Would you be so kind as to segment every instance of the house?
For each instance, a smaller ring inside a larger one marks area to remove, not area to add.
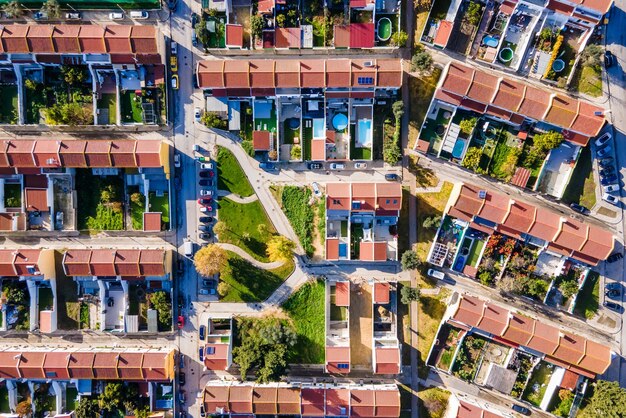
[[[222,370],[227,370],[230,366],[232,362],[232,347],[233,343],[232,332],[232,317],[221,318],[211,317],[208,321],[208,325],[206,339],[205,343],[201,342],[204,346],[204,364],[206,369],[211,371]]]
[[[373,142],[383,138],[373,138],[373,116],[376,105],[393,99],[402,85],[402,60],[390,59],[364,60],[337,59],[315,60],[258,60],[222,60],[200,61],[197,66],[197,77],[200,88],[210,90],[212,104],[218,98],[223,106],[228,105],[229,125],[234,129],[242,129],[252,140],[255,151],[267,154],[271,160],[298,161],[372,160]],[[239,119],[247,118],[251,121],[240,126]]]
[[[372,361],[374,373],[379,374],[399,374],[401,370],[401,364],[400,345],[397,332],[397,302],[398,295],[396,282],[374,281],[372,284],[373,293],[372,302],[372,313],[373,323],[372,336],[373,340],[372,347]]]
[[[524,315],[513,312],[489,301],[483,301],[477,297],[466,294],[460,297],[457,303],[450,310],[451,316],[443,320],[469,331],[473,330],[514,348],[532,353],[551,363],[580,375],[593,379],[607,370],[610,365],[614,354],[609,347]]]
[[[346,280],[331,282],[326,280],[325,289],[325,320],[326,326],[325,367],[326,373],[339,374],[346,374],[350,372],[350,331],[349,327],[350,321],[349,317],[350,297],[350,282]]]
[[[326,187],[326,260],[344,260],[379,261],[397,260],[397,223],[402,205],[402,190],[399,183],[328,183]]]
[[[149,319],[147,324],[140,325],[139,312],[129,312],[131,302],[136,306],[150,291],[171,289],[171,251],[159,249],[71,249],[64,252],[62,264],[65,274],[73,278],[78,285],[80,294],[87,295],[83,297],[98,306],[100,330],[107,330],[130,333],[137,332],[142,328],[147,331],[156,328],[156,324],[151,324]],[[148,319],[151,316],[148,309]]]
[[[396,417],[400,416],[400,394],[397,386],[392,384],[368,385],[344,384],[334,385],[326,384],[286,383],[258,384],[209,381],[204,389],[203,395],[205,411],[209,414],[232,416],[243,414],[250,416],[273,415],[310,416],[357,416]]]
[[[543,250],[558,257],[566,257],[581,263],[594,266],[609,256],[614,249],[615,239],[609,231],[577,220],[573,218],[560,216],[554,212],[543,208],[539,208],[522,201],[514,199],[499,193],[483,189],[475,185],[458,183],[454,187],[444,213],[456,219],[461,223],[488,234],[496,231],[519,240],[532,243]],[[429,253],[429,262],[442,266],[443,260],[440,256],[443,249],[441,244],[435,241]]]
[[[445,416],[447,418],[500,418],[507,415],[503,414],[492,406],[484,402],[479,402],[464,395],[462,401],[456,394],[452,394],[448,399],[448,405],[447,412]]]

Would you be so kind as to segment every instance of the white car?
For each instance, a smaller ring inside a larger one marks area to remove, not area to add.
[[[367,168],[367,164],[365,163],[355,163],[354,166],[355,169],[365,169]]]
[[[605,145],[612,137],[611,133],[607,132],[606,132],[600,136],[600,137],[596,139],[595,144],[596,147],[601,147]]]
[[[200,212],[203,213],[209,213],[211,212],[211,208],[209,208],[205,206],[201,206],[199,209]]]
[[[176,56],[177,54],[177,43],[175,41],[171,41],[170,46],[171,50],[171,54],[172,56]]]
[[[124,13],[118,12],[111,12],[113,13],[109,13],[109,19],[112,20],[123,20],[124,18]]]
[[[445,277],[445,273],[442,272],[434,269],[429,269],[427,273],[427,275],[431,277],[439,280],[443,280]]]
[[[130,14],[130,18],[133,19],[140,20],[144,20],[149,18],[149,13],[146,11],[131,11]]]
[[[619,198],[609,194],[604,194],[603,192],[602,197],[602,199],[609,203],[613,204],[614,205],[619,205]]]
[[[205,169],[212,170],[214,168],[213,163],[203,163],[201,164],[200,165],[200,169]]]
[[[345,169],[345,164],[341,163],[331,163],[330,165],[330,169],[333,170],[341,170]]]
[[[321,191],[317,182],[313,182],[311,186],[312,186],[313,192],[316,197],[321,197],[322,195]]]
[[[202,189],[200,191],[200,195],[203,196],[211,196],[213,195],[213,191],[212,190]]]
[[[195,107],[194,110],[194,118],[195,122],[201,123],[201,110],[199,107]]]
[[[175,168],[180,168],[181,166],[181,161],[180,154],[175,154],[174,157],[174,164]]]
[[[612,193],[618,191],[619,189],[620,188],[618,184],[610,184],[612,185],[607,185],[602,187],[603,191],[607,193]]]

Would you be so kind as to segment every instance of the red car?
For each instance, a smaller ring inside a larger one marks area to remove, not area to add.
[[[198,199],[198,203],[201,205],[211,205],[212,201],[212,198],[208,197],[209,198],[204,198]]]
[[[184,317],[182,316],[178,316],[178,320],[177,323],[178,329],[182,329],[184,327],[185,321]]]

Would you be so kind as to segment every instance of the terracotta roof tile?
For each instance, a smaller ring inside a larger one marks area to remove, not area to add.
[[[321,388],[311,388],[303,387],[301,391],[301,411],[302,415],[309,416],[325,416],[325,390]]]
[[[467,94],[468,97],[478,101],[490,101],[497,89],[499,81],[498,76],[481,71],[477,71]]]
[[[348,48],[350,45],[350,25],[334,25],[333,30],[334,28],[334,32],[333,43],[335,48]]]
[[[534,333],[527,346],[542,353],[550,355],[554,353],[559,344],[559,330],[552,326],[536,320]]]
[[[69,276],[87,276],[91,275],[90,262],[91,254],[91,250],[74,249],[76,250],[67,250],[64,255],[63,262],[64,272]]]
[[[350,306],[350,282],[346,281],[337,281],[335,285],[335,305],[338,306],[346,306],[346,307]]]
[[[135,151],[136,153],[135,158],[138,167],[151,167],[155,168],[162,167],[161,157],[162,147],[165,145],[159,140],[137,140]]]
[[[375,45],[375,28],[374,23],[350,23],[350,48],[373,48]]]
[[[468,295],[464,295],[461,299],[457,310],[453,316],[454,320],[467,325],[474,327],[478,325],[482,319],[484,308],[484,302],[476,297]]]
[[[43,366],[44,372],[47,378],[65,379],[70,379],[68,368],[69,359],[70,355],[68,352],[60,351],[48,351],[46,355]]]
[[[325,84],[325,62],[322,60],[300,60],[300,73],[301,81],[300,83],[302,87],[309,87],[314,88],[326,85]]]
[[[252,398],[253,404],[253,412],[257,415],[276,415],[278,412],[277,396],[278,390],[277,386],[267,387],[254,386]]]
[[[233,385],[230,389],[229,396],[229,410],[231,413],[242,414],[249,414],[253,412],[252,405],[252,386],[238,386]]]
[[[519,113],[527,116],[536,120],[543,120],[544,116],[550,105],[550,97],[551,95],[549,91],[526,85],[524,98],[521,105],[518,110]]]
[[[400,403],[400,393],[395,390],[374,390],[375,395],[376,413],[375,417],[399,417],[400,415],[401,404]]]
[[[559,225],[560,219],[559,215],[554,212],[539,207],[536,212],[535,221],[528,232],[532,236],[548,241],[552,241],[559,229]]]
[[[612,233],[606,230],[590,225],[589,227],[588,238],[580,251],[586,255],[600,260],[604,260],[610,255],[614,248],[615,240]]]
[[[118,360],[117,367],[119,378],[128,381],[139,380],[143,380],[142,366],[143,358],[143,353],[137,353],[123,352],[118,354]]]
[[[29,25],[29,30],[27,36],[28,43],[30,51],[36,53],[54,53],[55,51],[54,46],[52,41],[53,27],[52,25],[44,25],[41,24],[37,25]]]
[[[276,48],[300,48],[301,44],[301,28],[277,28],[275,32],[275,38]]]
[[[549,110],[545,117],[545,121],[546,121],[555,125],[569,128],[573,123],[577,116],[578,108],[578,100],[568,96],[557,94],[552,98],[552,102]]]
[[[133,26],[119,25],[108,25],[105,27],[104,38],[107,52],[119,54],[129,54],[133,52],[130,39],[131,33]]]
[[[389,303],[390,299],[390,284],[387,282],[378,282],[378,281],[374,283],[373,290],[373,302],[377,304],[385,304]]]
[[[336,238],[327,238],[325,242],[325,256],[326,260],[338,260],[339,258],[339,240]]]
[[[30,351],[23,351],[18,365],[20,372],[21,377],[28,379],[43,379],[46,377],[43,370],[43,366],[45,358],[45,352]]]
[[[477,327],[492,334],[499,336],[504,332],[508,322],[508,310],[499,306],[488,303],[486,302],[482,318]]]
[[[461,96],[466,96],[472,81],[474,74],[474,70],[469,67],[463,66],[455,63],[451,63],[442,85],[443,89],[449,92],[457,94]]]
[[[138,141],[130,140],[112,140],[111,143],[111,148],[110,150],[112,166],[114,167],[131,168],[137,167],[135,160],[135,147]]]
[[[54,25],[54,30],[52,34],[52,40],[56,53],[79,53],[80,51],[79,37],[80,27],[79,25]]]
[[[353,416],[368,417],[376,417],[375,405],[376,405],[375,399],[375,395],[374,391],[370,390],[351,390],[351,411]]]
[[[560,222],[561,226],[561,230],[554,241],[555,244],[572,250],[580,251],[587,239],[588,225],[572,218],[564,218]]]
[[[350,401],[350,391],[347,389],[326,389],[325,393],[326,413],[327,416],[337,416],[346,415],[346,411],[350,410],[349,409]]]
[[[502,223],[506,217],[509,209],[509,202],[510,200],[507,195],[497,193],[487,192],[481,208],[477,215],[484,219],[486,219],[497,224]]]
[[[503,225],[516,231],[526,233],[529,231],[535,219],[536,207],[521,201],[513,201],[509,207],[509,215],[504,219]]]
[[[493,100],[494,105],[513,112],[516,112],[521,104],[524,96],[525,88],[525,84],[509,79],[502,79],[498,86],[496,94]]]
[[[400,352],[399,347],[375,347],[375,354],[376,362],[374,366],[375,373],[380,374],[396,374],[400,373]]]
[[[274,60],[250,60],[250,72],[251,86],[255,88],[271,88],[275,87],[274,72]]]
[[[502,334],[503,338],[514,343],[526,346],[533,335],[535,324],[535,320],[531,318],[513,313],[509,315],[509,321],[506,329]]]
[[[591,340],[586,340],[586,347],[585,354],[582,359],[578,364],[579,367],[591,371],[596,374],[602,374],[607,370],[611,363],[611,358],[612,354],[610,348],[604,345],[595,342]]]
[[[283,88],[295,88],[300,87],[300,65],[299,61],[295,60],[275,60],[275,70],[276,86]]]
[[[278,410],[278,414],[283,415],[298,415],[301,413],[300,406],[300,395],[301,397],[300,389],[296,388],[288,387],[279,387],[277,391]]]
[[[559,344],[556,350],[552,355],[558,359],[566,362],[570,364],[578,364],[584,356],[586,340],[582,337],[570,333],[562,332],[559,340]]]
[[[139,261],[140,254],[140,250],[130,250],[118,249],[115,253],[115,257],[114,262],[117,274],[117,275],[122,276],[140,276]]]
[[[69,359],[68,366],[70,377],[74,379],[94,379],[94,370],[93,365],[95,356],[95,352],[72,352]]]

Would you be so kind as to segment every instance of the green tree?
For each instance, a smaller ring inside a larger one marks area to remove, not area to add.
[[[406,44],[408,40],[408,34],[405,32],[401,30],[398,31],[392,34],[391,39],[391,44],[394,46],[400,47],[404,47]]]
[[[228,125],[226,121],[220,118],[218,114],[214,112],[204,112],[201,118],[202,123],[206,126],[210,128],[222,129],[226,129]]]
[[[55,19],[60,18],[61,14],[61,8],[57,0],[47,0],[42,6],[41,10],[42,12],[47,14],[48,18]]]
[[[269,233],[269,229],[267,225],[268,224],[262,223],[257,226],[257,231],[261,237],[265,237]]]
[[[412,71],[424,72],[425,73],[432,71],[434,61],[430,53],[424,49],[423,49],[415,53],[411,59],[411,63]]]
[[[295,243],[287,238],[281,235],[274,235],[268,242],[266,251],[269,258],[273,261],[287,261],[292,258],[295,247]]]
[[[65,82],[71,86],[77,84],[83,83],[87,79],[86,67],[82,66],[74,65],[63,65],[59,68]]]
[[[88,125],[93,124],[93,116],[92,109],[75,102],[71,103],[56,103],[52,106],[44,110],[47,125],[67,125],[71,126],[82,125]]]
[[[284,14],[278,14],[276,17],[276,23],[279,28],[283,28],[285,25],[286,18]]]
[[[300,160],[302,157],[302,150],[300,145],[293,145],[291,149],[291,159],[294,160]]]
[[[206,51],[209,44],[209,40],[210,34],[206,26],[207,22],[203,15],[199,20],[194,29],[196,34],[197,40],[202,43],[205,51]]]
[[[462,162],[462,166],[470,169],[475,170],[479,166],[481,158],[483,153],[481,148],[477,147],[469,147]]]
[[[401,303],[405,304],[406,305],[410,304],[412,301],[416,301],[419,300],[419,290],[420,289],[407,286],[403,286],[400,291],[401,297]]]
[[[250,19],[251,33],[254,39],[259,38],[262,36],[262,32],[264,27],[264,21],[263,17],[259,14],[252,15]]]
[[[6,14],[8,18],[17,18],[21,17],[24,13],[23,7],[21,5],[17,0],[13,0],[9,2],[2,6],[2,11]]]
[[[407,250],[402,254],[401,261],[402,270],[416,270],[421,266],[421,262],[416,252],[412,250]]]
[[[481,11],[482,7],[480,3],[476,3],[472,1],[469,4],[466,14],[466,18],[468,23],[471,25],[476,26],[480,21],[481,15]]]
[[[76,418],[92,418],[98,416],[99,410],[97,401],[89,397],[82,396],[80,400],[75,409]]]
[[[472,132],[478,121],[478,118],[475,117],[471,117],[473,118],[463,119],[459,124],[459,128],[461,132],[469,136]]]
[[[533,139],[533,147],[546,152],[559,146],[562,142],[564,138],[562,134],[558,132],[552,131],[543,134],[535,135]]]
[[[440,215],[433,215],[433,216],[425,218],[423,222],[422,223],[422,227],[429,229],[438,227],[441,222],[441,218],[442,219]]]
[[[203,276],[211,276],[220,272],[222,268],[226,265],[228,258],[226,251],[222,248],[215,244],[210,244],[203,247],[194,254],[194,264],[197,272]]]
[[[392,111],[397,122],[404,114],[404,102],[402,101],[397,101],[392,104]]]
[[[139,192],[136,192],[131,194],[130,199],[131,202],[139,205],[143,205],[145,201],[144,199],[144,195]]]
[[[26,295],[24,289],[23,289],[12,284],[8,284],[4,286],[3,293],[6,298],[8,303],[18,305],[23,305],[27,303]]]
[[[565,280],[560,283],[558,287],[560,291],[566,299],[568,299],[577,293],[579,289],[578,284],[575,280]]]
[[[109,412],[113,412],[117,410],[121,407],[123,402],[125,398],[125,391],[122,383],[115,382],[117,383],[107,383],[99,397],[100,407],[105,410]]]
[[[610,382],[601,380],[598,380],[593,388],[593,394],[585,407],[581,409],[578,418],[616,417],[626,417],[626,390],[620,387],[618,383],[614,381]]]
[[[158,291],[150,294],[150,302],[153,307],[157,312],[158,319],[159,325],[160,330],[167,330],[171,329],[172,319],[172,310],[170,294],[164,291]]]

